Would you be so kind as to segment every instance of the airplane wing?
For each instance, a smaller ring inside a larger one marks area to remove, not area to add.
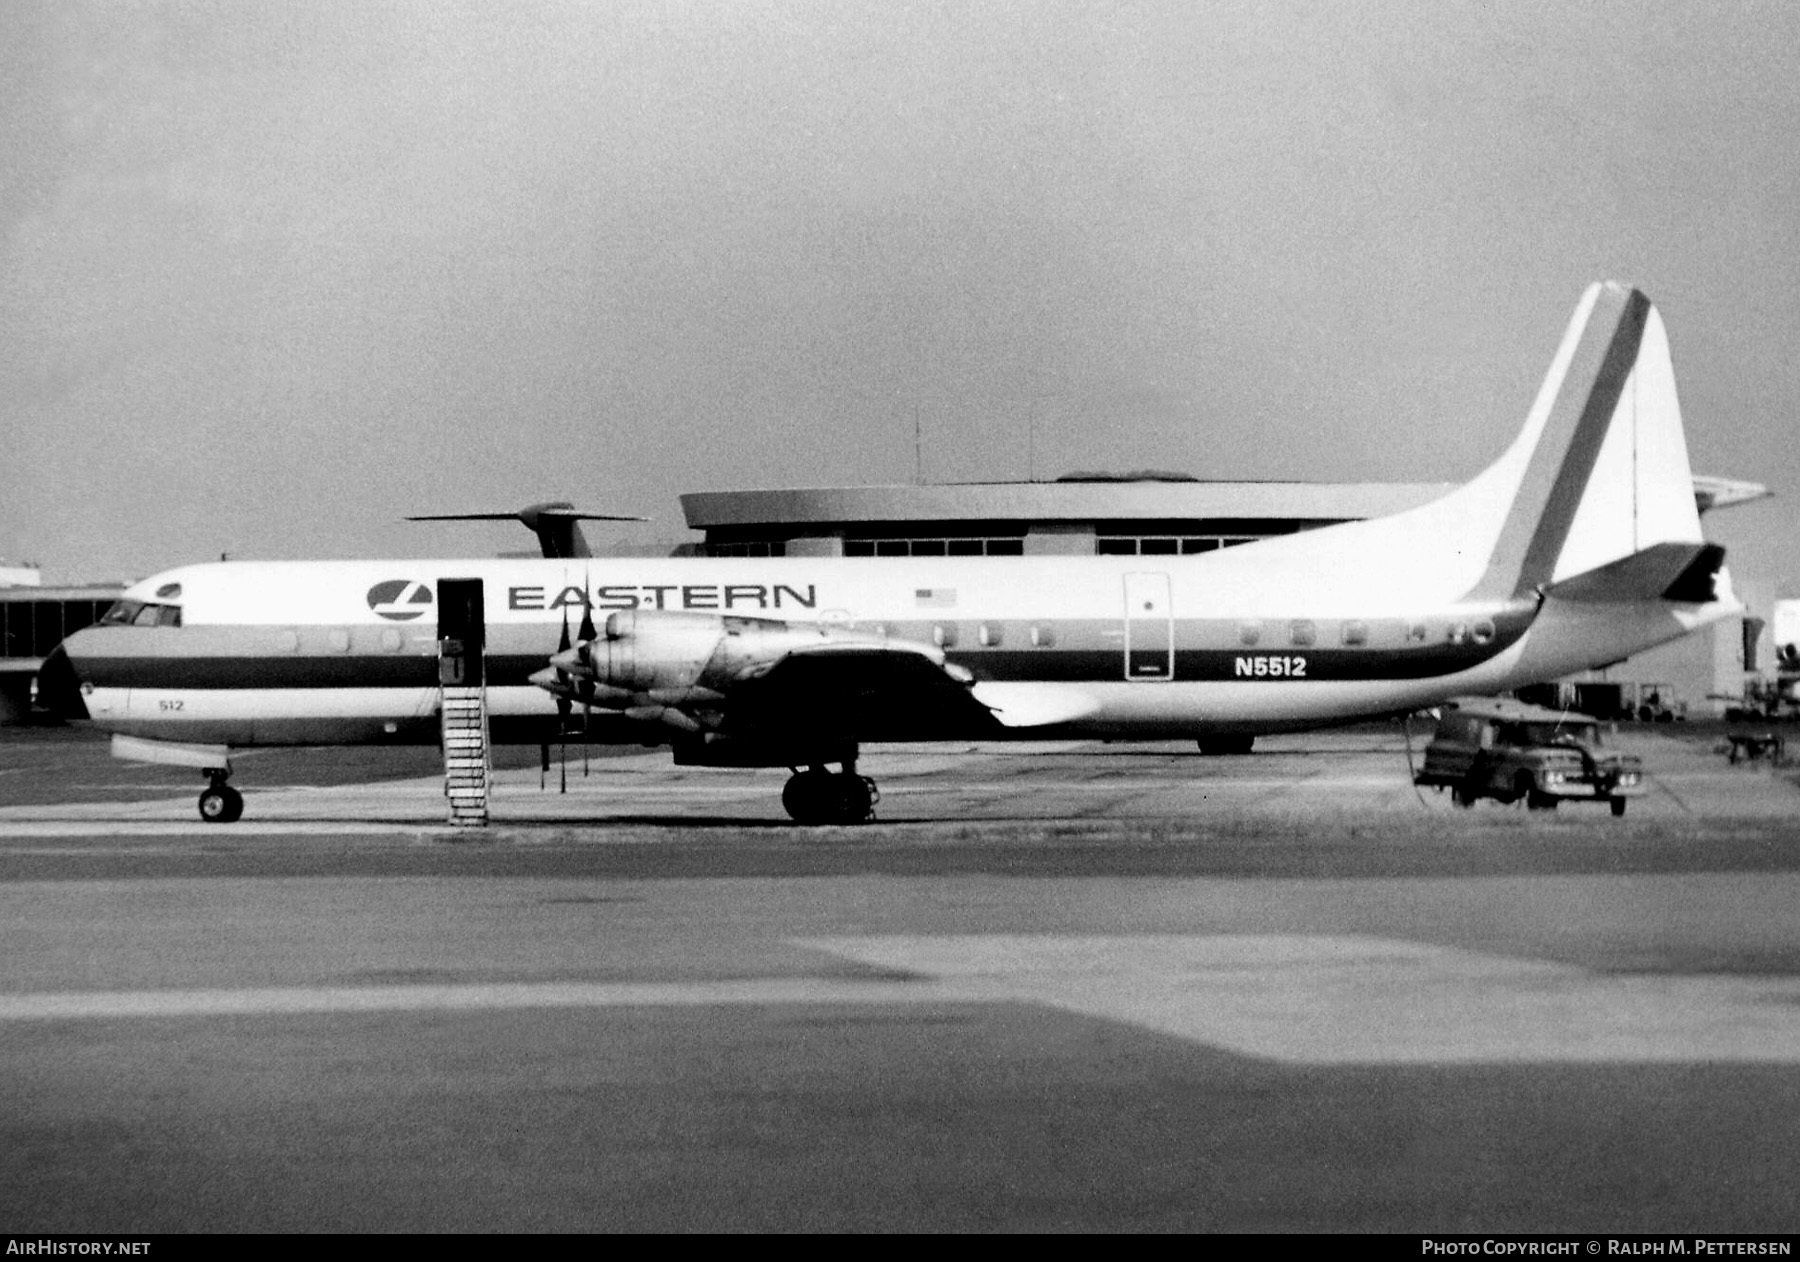
[[[999,728],[990,710],[973,696],[966,674],[923,645],[893,640],[885,644],[823,644],[793,650],[729,691],[729,725],[764,731],[807,729],[847,733],[862,739],[887,740],[943,739],[945,732],[981,733]]]

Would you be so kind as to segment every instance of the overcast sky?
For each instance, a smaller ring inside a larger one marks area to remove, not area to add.
[[[1766,482],[1781,498],[1708,518],[1744,578],[1800,580],[1800,64],[1800,7],[1783,3],[1009,3],[326,2],[148,3],[17,0],[0,9],[0,556],[42,561],[49,581],[125,578],[210,557],[477,555],[532,545],[517,525],[403,525],[405,513],[512,509],[542,498],[654,517],[637,538],[682,538],[678,494],[686,490],[1042,478],[1074,469],[1174,469],[1209,478],[1446,481],[1469,477],[1514,436],[1582,287],[1602,277],[1639,283],[1668,321],[1695,471]]]

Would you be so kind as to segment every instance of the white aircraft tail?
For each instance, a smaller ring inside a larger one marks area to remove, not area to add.
[[[1723,551],[1702,540],[1677,393],[1664,324],[1648,298],[1634,288],[1610,283],[1593,285],[1583,295],[1518,440],[1475,481],[1491,504],[1510,482],[1509,506],[1494,540],[1485,572],[1471,597],[1510,601],[1554,590],[1559,597],[1587,600],[1709,600]]]

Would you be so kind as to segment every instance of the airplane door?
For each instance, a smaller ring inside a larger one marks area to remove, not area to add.
[[[483,580],[474,578],[441,578],[437,582],[438,630],[440,653],[440,685],[478,687],[484,684],[485,620]]]
[[[1165,681],[1174,677],[1173,616],[1170,579],[1166,573],[1137,572],[1124,574],[1124,669],[1126,679],[1136,681]]]

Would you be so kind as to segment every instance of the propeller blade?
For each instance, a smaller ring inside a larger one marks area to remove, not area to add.
[[[583,613],[579,630],[579,638],[585,642],[590,642],[597,638],[597,631],[593,620],[591,600],[588,593],[591,589],[589,572],[584,571],[583,600]]]
[[[565,693],[559,691],[556,695],[559,735],[566,730],[572,711],[572,703]],[[571,644],[570,632],[566,605],[562,612],[562,625],[558,648],[558,656],[569,651]],[[555,667],[559,682],[566,682],[566,673],[559,667]],[[553,667],[557,659],[553,657]]]
[[[591,573],[584,568],[583,597],[583,612],[579,629],[580,640],[585,644],[591,643],[597,635],[593,620],[590,594],[591,588]],[[594,693],[591,677],[583,691],[583,778],[589,774],[589,730],[592,700]]]
[[[567,794],[566,748],[566,738],[572,711],[568,673],[556,664],[557,658],[569,651],[571,647],[571,637],[566,606],[562,613],[562,624],[557,653],[551,660],[557,688],[553,690],[558,718],[559,772],[559,793]],[[538,682],[538,675],[532,675],[532,682]],[[547,759],[548,749],[546,744],[545,753]]]

